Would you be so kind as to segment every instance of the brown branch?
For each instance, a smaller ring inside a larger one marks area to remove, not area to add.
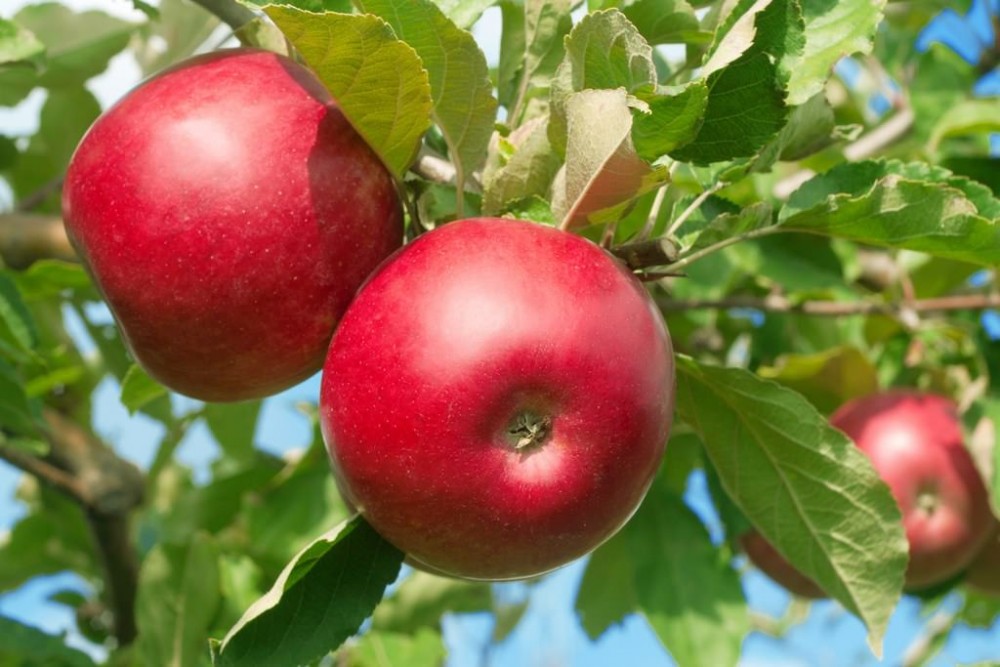
[[[675,300],[665,297],[656,298],[658,304],[666,313],[697,309],[719,309],[746,308],[776,313],[795,313],[819,316],[839,316],[879,314],[898,315],[904,305],[899,304],[865,301],[854,302],[820,301],[793,302],[780,295],[771,295],[764,298],[737,296],[716,300],[703,299]],[[916,300],[905,304],[906,308],[918,312],[940,312],[958,310],[977,310],[1000,307],[1000,294],[970,294]]]
[[[68,261],[75,261],[77,257],[59,217],[26,213],[0,214],[0,257],[5,265],[17,269],[23,269],[39,259],[60,259]]]
[[[678,249],[667,238],[657,238],[623,244],[610,249],[611,253],[623,260],[630,269],[637,270],[655,266],[666,266],[678,260]]]
[[[82,507],[87,518],[103,570],[108,601],[114,617],[114,634],[121,647],[130,643],[136,638],[135,605],[138,576],[138,560],[132,544],[129,523],[129,514],[143,502],[144,480],[142,474],[135,466],[119,457],[112,449],[67,417],[54,410],[46,409],[44,415],[49,452],[43,457],[35,457],[0,444],[0,457],[70,497]]]

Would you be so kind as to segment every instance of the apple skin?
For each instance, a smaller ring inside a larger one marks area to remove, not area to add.
[[[811,599],[818,599],[827,597],[825,593],[814,581],[803,574],[793,566],[756,530],[752,530],[740,536],[740,544],[751,563],[774,581],[790,592],[800,597]]]
[[[965,578],[965,583],[971,588],[978,592],[991,596],[1000,597],[1000,523],[994,525],[993,534],[968,568]]]
[[[339,486],[346,497],[385,538],[403,551],[418,568],[476,581],[524,579],[553,570],[593,550],[625,524],[643,498],[661,461],[674,409],[674,364],[670,338],[662,317],[641,284],[618,261],[582,237],[523,221],[480,218],[455,222],[425,234],[387,260],[360,291],[335,333],[324,369],[321,393],[321,426]],[[543,433],[531,444],[509,431],[523,415]]]
[[[356,291],[377,264],[402,244],[402,213],[392,176],[345,118],[328,93],[307,69],[283,56],[261,50],[237,49],[194,57],[142,83],[97,120],[81,142],[70,163],[63,192],[63,212],[67,233],[105,298],[135,359],[151,376],[177,392],[208,401],[235,401],[271,395],[319,371],[334,327]]]
[[[963,443],[963,436],[955,404],[945,397],[908,390],[893,390],[856,399],[837,409],[829,422],[851,438],[870,459],[875,469],[889,487],[900,508],[909,545],[910,558],[905,580],[908,589],[917,590],[942,582],[958,574],[968,566],[992,534],[993,519],[984,483]]]

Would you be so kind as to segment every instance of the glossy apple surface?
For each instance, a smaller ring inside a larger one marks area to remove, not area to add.
[[[910,552],[905,584],[912,589],[920,589],[945,581],[967,567],[992,533],[993,519],[983,481],[963,443],[963,435],[954,402],[940,396],[903,390],[896,390],[857,399],[842,406],[831,418],[831,424],[845,433],[869,456],[875,469],[888,485],[901,510]]]
[[[338,482],[348,501],[357,507],[376,530],[425,569],[468,579],[505,580],[540,575],[589,552],[619,529],[640,503],[661,460],[672,416],[675,370],[669,336],[660,314],[640,283],[605,251],[577,236],[523,221],[472,219],[452,223],[422,236],[389,259],[359,292],[334,336],[324,370],[321,397],[321,423]]]
[[[771,579],[792,593],[801,597],[815,599],[827,597],[824,591],[815,583],[795,568],[759,533],[755,530],[751,530],[740,537],[740,543],[747,557],[754,565]]]
[[[977,555],[966,572],[965,583],[978,592],[993,596],[1000,596],[1000,524],[995,524],[993,534],[986,544]]]
[[[69,165],[63,195],[63,211],[68,234],[105,297],[135,358],[153,377],[178,392],[204,400],[231,401],[270,395],[303,379],[320,369],[333,329],[357,289],[376,265],[402,243],[400,204],[390,174],[349,124],[318,80],[305,68],[282,56],[258,50],[230,50],[193,58],[144,82],[98,119],[83,139]]]

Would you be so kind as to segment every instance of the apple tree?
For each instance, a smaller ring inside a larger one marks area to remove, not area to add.
[[[444,619],[476,615],[491,622],[483,655],[533,621],[524,611],[551,571],[576,560],[583,573],[567,604],[591,642],[636,619],[678,665],[730,665],[752,655],[751,637],[788,635],[824,608],[850,618],[865,658],[915,665],[962,654],[955,636],[978,632],[993,648],[967,659],[1000,659],[1000,451],[994,446],[1000,409],[1000,321],[995,269],[1000,257],[1000,12],[997,2],[758,0],[173,0],[91,3],[69,0],[28,4],[0,16],[0,459],[17,495],[0,506],[0,665],[437,665],[449,661]],[[29,610],[3,606],[44,577],[68,571],[83,584],[50,595],[75,618],[67,634],[46,633]],[[752,605],[761,571],[792,593],[793,600],[777,618]],[[302,443],[272,425],[292,401],[307,435]],[[125,62],[136,74],[110,101],[94,95]],[[885,640],[904,606],[918,611],[902,644]]]

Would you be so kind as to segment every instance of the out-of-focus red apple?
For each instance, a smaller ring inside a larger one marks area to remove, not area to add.
[[[993,519],[983,481],[963,443],[963,435],[954,402],[940,396],[905,390],[893,390],[856,399],[842,406],[831,418],[830,423],[844,432],[869,456],[875,469],[888,485],[900,508],[909,545],[910,559],[906,575],[906,586],[911,589],[926,588],[955,576],[968,566],[992,534]]]
[[[771,579],[792,593],[801,597],[815,599],[826,597],[824,591],[812,580],[803,574],[793,566],[756,530],[752,530],[740,536],[740,543],[746,555],[753,564]]]
[[[209,401],[231,401],[270,395],[318,371],[335,326],[357,289],[377,264],[402,243],[401,208],[391,175],[348,122],[318,80],[300,64],[270,52],[242,49],[213,53],[188,60],[144,82],[99,118],[83,139],[69,166],[62,199],[67,232],[108,303],[135,358],[153,377],[178,392]]]
[[[321,398],[321,423],[338,482],[346,497],[385,538],[407,553],[413,564],[435,572],[471,579],[500,580],[531,577],[554,569],[592,550],[618,530],[640,504],[660,462],[671,421],[674,395],[674,366],[669,335],[657,309],[638,280],[599,247],[575,235],[527,222],[495,219],[473,219],[454,222],[422,236],[389,259],[359,292],[334,336],[324,370]]]

